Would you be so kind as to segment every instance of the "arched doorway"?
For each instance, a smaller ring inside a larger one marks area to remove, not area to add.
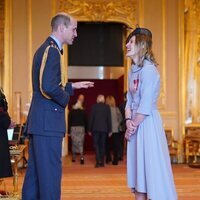
[[[89,22],[108,23],[112,22],[124,24],[125,27],[134,27],[136,23],[136,0],[126,0],[128,1],[120,0],[111,1],[105,0],[98,0],[94,1],[88,0],[83,1],[73,0],[54,1],[55,9],[55,13],[64,11],[70,14],[76,18],[80,22]],[[104,66],[96,66],[95,68],[90,66],[85,66],[68,67],[68,78],[73,81],[86,79],[91,80],[95,82],[95,87],[93,90],[83,91],[86,98],[87,107],[88,113],[92,104],[96,103],[96,98],[97,94],[112,95],[116,98],[118,104],[122,102],[123,98],[123,93],[127,86],[127,72],[129,68],[130,64],[125,58],[124,56],[122,64],[120,68]],[[128,33],[128,29],[125,28],[123,31],[122,47],[123,53],[125,49],[125,39]],[[77,96],[81,93],[81,89],[80,91],[76,92],[74,96],[71,100],[71,105],[77,98]],[[69,66],[69,60],[67,55],[64,59],[64,63]],[[92,149],[91,143],[89,143],[88,149]],[[68,49],[65,49],[65,52],[68,52]]]

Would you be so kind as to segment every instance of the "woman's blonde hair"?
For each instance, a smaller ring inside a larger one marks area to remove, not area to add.
[[[110,95],[106,97],[106,104],[112,107],[115,107],[116,106],[116,102],[114,96]]]
[[[141,50],[139,53],[139,62],[138,64],[141,68],[143,65],[143,63],[145,59],[150,60],[148,61],[152,62],[156,67],[158,64],[153,53],[152,48],[152,34],[148,29],[144,28],[137,28],[132,32],[131,32],[127,38],[126,42],[127,44],[134,35],[135,37],[135,43],[137,47]]]

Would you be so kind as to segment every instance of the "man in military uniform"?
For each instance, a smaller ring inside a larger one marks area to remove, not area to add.
[[[77,37],[77,21],[72,17],[64,13],[59,13],[51,19],[52,33],[36,52],[33,59],[32,72],[32,79],[33,95],[31,104],[26,125],[26,131],[29,135],[30,139],[29,154],[28,166],[25,177],[22,192],[22,200],[60,200],[61,190],[61,178],[62,170],[61,155],[62,141],[66,131],[65,116],[65,109],[69,101],[71,95],[73,95],[73,89],[93,87],[93,83],[88,81],[72,83],[67,83],[65,69],[61,61],[62,47],[64,44],[71,45],[75,37]]]

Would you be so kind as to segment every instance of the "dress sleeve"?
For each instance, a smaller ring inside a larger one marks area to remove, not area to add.
[[[137,112],[138,113],[146,115],[149,115],[155,102],[154,103],[156,92],[156,85],[158,84],[159,78],[160,80],[159,74],[155,66],[153,65],[146,65],[148,66],[144,66],[142,70],[141,77],[140,101],[139,106]]]
[[[130,108],[131,108],[132,98],[131,93],[129,89],[129,88],[128,86],[127,96],[126,97],[127,101],[126,104],[125,109]],[[128,83],[130,83],[131,76],[131,72],[129,72],[128,79]]]

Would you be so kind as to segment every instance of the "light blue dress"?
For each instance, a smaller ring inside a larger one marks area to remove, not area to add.
[[[132,66],[129,75],[129,89],[127,95],[127,101],[126,108],[129,107],[132,111],[132,119],[136,113],[147,115],[143,122],[139,125],[135,134],[131,136],[130,140],[127,145],[127,173],[128,187],[142,193],[147,193],[148,199],[155,200],[177,200],[177,196],[175,187],[173,177],[167,143],[162,121],[156,105],[160,90],[160,76],[155,65],[146,59],[142,68],[135,65]]]

